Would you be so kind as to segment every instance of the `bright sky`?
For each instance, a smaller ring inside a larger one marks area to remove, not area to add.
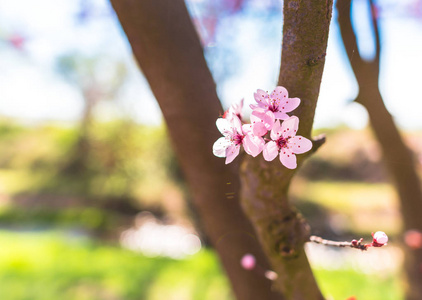
[[[77,120],[81,113],[83,101],[80,91],[55,70],[58,56],[75,53],[91,56],[98,54],[107,57],[112,61],[123,61],[129,70],[129,79],[119,96],[119,109],[106,102],[99,107],[98,112],[103,116],[129,114],[141,123],[160,124],[162,116],[145,80],[133,62],[129,47],[117,22],[110,11],[110,6],[106,0],[37,0],[0,0],[0,115],[15,117],[24,120]],[[232,73],[218,84],[218,93],[225,107],[243,98],[250,104],[253,100],[253,92],[258,88],[272,90],[276,81],[280,57],[281,21],[278,14],[265,15],[258,7],[250,6],[243,14],[222,19],[216,40],[206,51],[217,81],[223,63],[228,63],[227,67]],[[388,10],[381,21],[382,41],[381,92],[390,111],[402,127],[408,129],[422,129],[422,120],[419,113],[422,109],[422,97],[418,90],[422,75],[422,19],[413,19],[401,14],[395,14]],[[343,124],[358,128],[365,126],[367,119],[364,109],[351,101],[357,94],[357,86],[341,45],[339,32],[334,15],[331,29],[325,69],[314,127],[328,127]],[[359,47],[364,57],[370,57],[373,51],[366,15],[362,13],[364,0],[355,0],[359,15],[353,19],[361,25],[356,29],[361,38]],[[7,41],[15,32],[27,38],[22,51],[14,50]],[[83,20],[81,2],[95,15]],[[193,6],[195,11],[200,0],[196,0]],[[383,0],[388,4],[393,0]],[[82,21],[77,23],[77,15]],[[220,57],[226,54],[230,57]]]

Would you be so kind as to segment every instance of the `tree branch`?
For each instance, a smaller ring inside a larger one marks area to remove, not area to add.
[[[337,1],[336,5],[339,18],[338,17],[338,21],[340,28],[341,36],[343,37],[343,41],[348,58],[352,68],[354,72],[363,66],[365,63],[361,57],[357,45],[357,40],[352,26],[351,19],[351,0],[343,0],[341,1]]]
[[[291,206],[287,195],[291,179],[296,171],[284,168],[278,160],[268,162],[261,158],[246,157],[241,168],[242,192],[242,206],[252,221],[259,238],[272,264],[274,270],[279,276],[274,282],[277,289],[283,292],[287,299],[301,299],[318,300],[323,298],[314,278],[304,251],[304,243],[308,241],[310,233],[309,226],[299,213]],[[285,0],[283,10],[284,18],[282,52],[279,81],[279,85],[286,87],[292,97],[297,97],[301,98],[301,105],[292,113],[300,118],[299,134],[310,138],[313,121],[324,65],[332,7],[332,1],[294,0]],[[322,144],[325,138],[321,138],[314,142],[315,150]],[[298,155],[298,164],[302,163],[305,156]]]
[[[322,134],[318,136],[313,138],[312,142],[313,144],[313,148],[312,146],[311,152],[314,153],[326,142],[326,136],[323,134]]]
[[[247,252],[253,253],[263,266],[268,266],[267,261],[253,232],[253,228],[241,209],[238,200],[239,181],[237,165],[225,166],[224,161],[212,155],[212,144],[220,137],[214,121],[223,110],[216,93],[216,87],[203,55],[203,50],[183,0],[111,0],[112,4],[126,33],[134,54],[162,110],[175,151],[192,192],[194,203],[207,234],[218,253],[228,275],[237,299],[283,299],[280,295],[272,291],[269,281],[243,270],[239,264],[240,258]],[[227,193],[234,197],[227,199]]]

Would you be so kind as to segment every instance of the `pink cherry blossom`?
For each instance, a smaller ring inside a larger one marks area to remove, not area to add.
[[[256,264],[256,260],[254,256],[251,254],[245,254],[242,258],[240,264],[241,262],[241,266],[246,270],[250,270],[254,269]]]
[[[263,132],[263,126],[270,131],[276,119],[286,120],[290,117],[286,114],[292,111],[298,107],[300,103],[300,98],[288,98],[288,92],[285,88],[281,86],[277,86],[275,90],[269,96],[267,92],[260,89],[258,89],[254,96],[257,103],[256,105],[253,104],[249,106],[253,109],[251,116],[251,120],[252,124],[263,124],[261,125],[256,125],[258,128],[255,134],[258,135],[258,132]]]
[[[296,158],[295,154],[300,154],[309,151],[312,147],[312,142],[307,138],[300,136],[295,136],[298,129],[299,120],[295,115],[282,122],[282,124],[277,120],[274,124],[270,136],[272,140],[265,145],[263,151],[264,160],[271,161],[278,155],[281,162],[284,166],[290,169],[295,169],[297,166]]]
[[[216,141],[213,146],[213,152],[215,156],[220,157],[226,157],[225,163],[227,164],[233,161],[239,154],[241,145],[243,145],[246,153],[255,157],[261,152],[265,143],[261,137],[252,135],[250,132],[246,132],[242,129],[242,125],[240,120],[235,114],[231,120],[223,118],[218,118],[216,122],[217,127],[223,136]]]
[[[233,118],[233,116],[237,116],[242,122],[243,118],[244,120],[242,112],[243,109],[244,99],[241,99],[240,103],[235,103],[233,104],[224,112],[223,117],[224,118],[228,119],[230,122]]]

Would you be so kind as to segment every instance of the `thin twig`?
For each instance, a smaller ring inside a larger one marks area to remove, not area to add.
[[[310,241],[319,244],[328,245],[326,246],[342,247],[342,248],[346,247],[355,248],[364,251],[366,251],[369,246],[369,245],[362,244],[363,239],[362,238],[358,240],[353,240],[350,242],[345,242],[347,241],[341,242],[327,240],[317,236],[310,236]]]

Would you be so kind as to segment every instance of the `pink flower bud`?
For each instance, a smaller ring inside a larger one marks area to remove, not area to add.
[[[256,262],[255,257],[251,254],[246,254],[242,257],[241,261],[241,265],[244,269],[249,270],[251,270],[255,268]]]
[[[377,243],[380,247],[388,242],[388,237],[385,233],[381,231],[378,231],[373,234],[373,239],[374,247]]]

